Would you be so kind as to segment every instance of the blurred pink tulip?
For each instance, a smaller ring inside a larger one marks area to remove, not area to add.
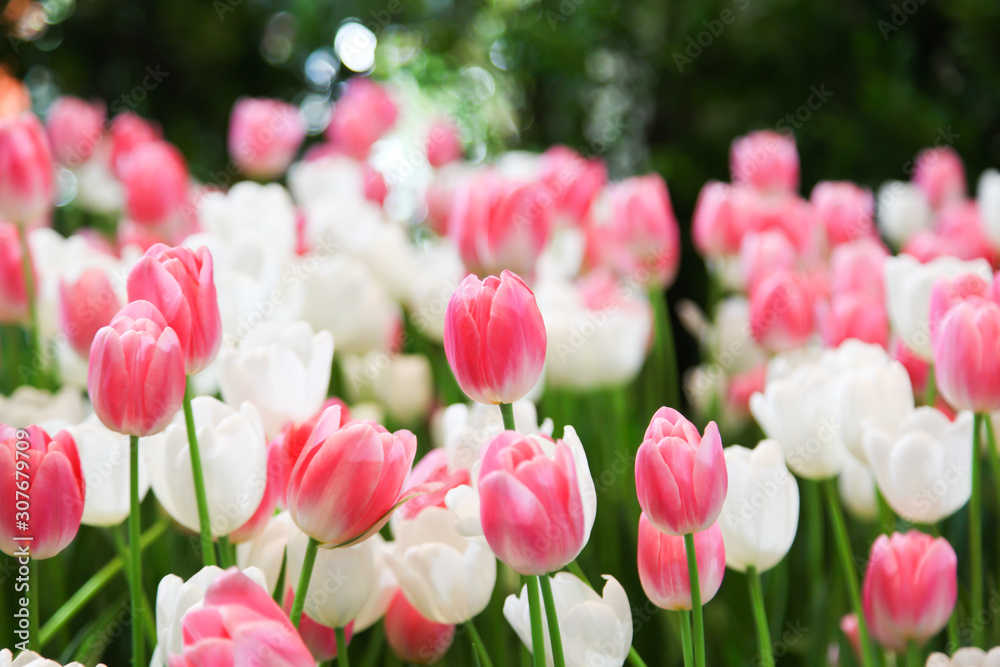
[[[445,315],[444,344],[447,360],[459,385],[468,396],[477,402],[489,404],[512,403],[526,395],[537,383],[544,365],[547,341],[544,323],[533,293],[518,275],[505,270],[499,278],[492,275],[481,281],[473,275],[466,277],[450,298]]]
[[[406,598],[401,591],[397,591],[386,612],[384,620],[386,639],[396,656],[405,663],[417,665],[428,665],[436,662],[446,654],[453,641],[455,633],[455,625],[438,623],[430,620],[421,615]]]
[[[586,159],[574,150],[562,145],[549,147],[541,157],[541,178],[549,192],[554,196],[557,212],[566,217],[571,224],[581,224],[586,220],[592,205],[603,189],[607,181],[607,170],[604,161],[599,158]]]
[[[929,372],[930,364],[907,346],[901,338],[895,338],[890,345],[889,351],[892,358],[900,362],[908,372],[915,395],[922,396],[925,390]]]
[[[139,436],[148,436],[162,431],[170,422],[182,404],[185,388],[184,362],[181,346],[174,330],[168,327],[163,317],[153,304],[145,301],[133,301],[124,307],[107,326],[100,329],[95,336],[90,350],[87,387],[94,410],[104,425],[116,432]]]
[[[366,162],[363,167],[364,185],[364,195],[367,200],[382,206],[388,194],[387,184],[383,175]]]
[[[177,334],[184,352],[186,373],[195,374],[208,366],[215,358],[221,343],[222,334],[221,318],[214,280],[212,255],[206,247],[200,247],[195,250],[185,247],[172,248],[163,244],[150,247],[132,268],[127,279],[128,300],[147,300],[157,306],[168,324]]]
[[[652,418],[636,455],[635,469],[636,489],[640,506],[647,519],[660,531],[674,535],[684,535],[705,530],[715,522],[720,513],[727,493],[728,477],[721,439],[716,422],[709,422],[703,439],[695,426],[676,410],[662,406]]]
[[[976,274],[962,274],[952,278],[940,278],[933,286],[930,297],[929,324],[930,334],[933,339],[941,323],[951,308],[961,302],[966,301],[991,300],[991,284]]]
[[[114,289],[107,273],[100,268],[89,268],[73,281],[69,281],[64,278],[60,280],[59,299],[59,318],[61,330],[75,351],[84,359],[88,357],[94,337],[99,329],[109,324],[122,306],[120,298]]]
[[[28,111],[13,117],[0,118],[0,218],[22,226],[34,226],[44,220],[52,208],[54,195],[54,172],[52,156],[45,130],[38,118]]]
[[[922,150],[917,157],[912,180],[924,193],[932,208],[938,209],[954,201],[962,199],[966,196],[966,187],[964,166],[961,159],[955,150],[946,146]]]
[[[731,202],[736,226],[744,234],[774,230],[783,233],[796,249],[799,254],[807,258],[815,255],[820,228],[809,203],[796,194],[791,192],[765,193],[748,187],[734,188]]]
[[[856,662],[863,662],[861,657],[860,630],[857,614],[851,613],[842,617],[839,624],[842,632],[847,639],[854,653]]]
[[[685,542],[684,537],[659,532],[643,513],[639,522],[638,549],[638,570],[642,587],[647,597],[658,607],[670,610],[692,610],[691,592]],[[702,605],[712,600],[720,588],[725,573],[725,550],[721,530],[716,522],[705,530],[695,533],[694,539]]]
[[[764,278],[779,270],[793,270],[797,260],[796,250],[784,233],[776,230],[768,230],[760,232],[752,232],[745,235],[740,248],[740,266],[747,293],[753,293]]]
[[[32,558],[41,560],[54,556],[64,549],[76,536],[82,518],[85,494],[84,478],[75,442],[67,431],[61,430],[53,438],[38,426],[19,429],[0,424],[0,490],[7,499],[4,512],[0,512],[0,552],[13,556],[20,547],[28,547]],[[29,508],[22,512],[15,504],[15,499],[28,499]],[[29,536],[31,541],[17,540]]]
[[[750,324],[753,337],[762,346],[771,351],[786,351],[803,345],[813,332],[813,291],[803,277],[791,271],[784,270],[775,272],[763,279],[750,297]]]
[[[831,293],[864,292],[875,298],[884,300],[884,263],[889,254],[883,243],[876,238],[863,238],[854,241],[840,244],[832,250],[830,258]]]
[[[878,238],[874,226],[874,196],[869,189],[860,187],[852,182],[822,181],[813,188],[810,199],[814,212],[825,230],[829,245],[834,246],[864,238]]]
[[[799,157],[793,136],[767,130],[760,130],[738,138],[733,141],[730,152],[730,165],[732,181],[737,185],[750,185],[761,191],[780,191],[795,192],[799,187]]]
[[[442,119],[431,124],[427,132],[426,145],[427,159],[431,166],[437,168],[461,159],[463,151],[458,128],[450,121]]]
[[[144,225],[164,225],[172,222],[181,216],[183,206],[188,202],[189,188],[189,176],[186,162],[176,147],[162,140],[151,140],[134,147],[120,161],[120,176],[125,192],[125,203],[128,216],[131,220]]]
[[[396,121],[398,110],[388,93],[382,86],[365,77],[354,77],[348,81],[344,95],[336,102],[331,119],[325,135],[339,150],[358,160],[365,160],[372,146]]]
[[[127,111],[119,114],[112,120],[110,130],[111,146],[110,165],[113,172],[118,178],[122,178],[122,170],[125,159],[134,149],[145,143],[161,139],[162,133],[158,125],[141,117],[133,112]]]
[[[744,230],[738,226],[742,220],[736,214],[734,207],[736,189],[731,184],[714,181],[710,181],[702,187],[696,204],[692,221],[692,234],[695,247],[704,257],[715,258],[734,254],[740,251]]]
[[[229,153],[243,172],[254,178],[271,179],[281,176],[292,162],[306,135],[306,128],[296,107],[281,100],[266,98],[239,98],[234,105],[230,119],[228,142]]]
[[[992,412],[1000,409],[1000,307],[993,300],[961,301],[949,309],[932,337],[936,380],[939,391],[948,402],[958,410],[967,409],[979,412]]]
[[[462,485],[471,485],[469,470],[461,468],[453,468],[449,463],[447,451],[442,448],[435,448],[428,452],[414,467],[405,485],[406,489],[422,487],[432,483],[436,490],[414,498],[401,507],[399,511],[400,518],[408,520],[414,518],[424,509],[431,507],[445,507],[445,497],[450,490]]]
[[[890,325],[884,300],[862,291],[849,292],[833,294],[828,302],[821,302],[817,309],[816,317],[817,328],[826,346],[837,347],[844,341],[851,338],[885,347],[888,346]]]
[[[915,530],[879,536],[872,547],[862,587],[864,615],[871,633],[878,642],[896,652],[905,652],[909,641],[915,641],[921,645],[942,630],[947,624],[957,601],[957,557],[950,544],[943,538],[935,538]]]
[[[24,320],[28,314],[28,303],[24,275],[23,259],[20,234],[25,232],[12,223],[0,221],[0,322],[7,323],[18,323]]]
[[[71,167],[78,166],[90,158],[97,144],[103,136],[106,119],[105,107],[102,101],[89,102],[72,96],[62,96],[53,103],[46,116],[46,126],[55,158],[59,163]]]

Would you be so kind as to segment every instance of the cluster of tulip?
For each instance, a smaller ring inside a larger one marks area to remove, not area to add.
[[[130,592],[129,652],[136,667],[346,664],[365,635],[365,664],[375,664],[387,645],[399,660],[424,665],[444,659],[458,635],[468,636],[475,665],[512,664],[506,635],[516,634],[534,666],[645,665],[632,641],[648,613],[634,602],[643,594],[671,623],[655,664],[716,665],[729,650],[716,636],[736,615],[702,613],[722,589],[726,567],[747,579],[757,650],[753,664],[772,665],[790,646],[775,638],[771,582],[788,582],[789,552],[798,544],[814,581],[826,574],[822,506],[827,509],[841,567],[840,586],[852,606],[836,642],[817,630],[819,655],[842,664],[883,665],[889,652],[935,667],[995,664],[986,620],[983,459],[1000,482],[993,418],[1000,410],[1000,286],[991,274],[1000,235],[1000,174],[982,176],[978,202],[967,200],[962,162],[946,147],[920,154],[911,183],[890,183],[877,194],[848,182],[820,182],[808,201],[797,194],[800,164],[792,137],[761,131],[733,142],[731,183],[707,183],[692,220],[694,241],[710,265],[710,318],[690,302],[678,304],[679,316],[704,346],[706,359],[682,383],[702,431],[683,414],[664,292],[678,276],[681,237],[664,180],[652,174],[609,183],[603,161],[557,146],[540,155],[511,152],[488,164],[463,161],[461,133],[454,119],[407,117],[389,88],[355,77],[336,103],[324,138],[296,161],[307,132],[295,108],[276,100],[238,100],[228,133],[232,163],[209,185],[193,182],[183,158],[153,123],[127,112],[106,123],[102,105],[61,97],[37,120],[21,87],[0,81],[0,357],[18,389],[0,400],[0,551],[20,559],[26,595],[10,638],[16,653],[0,651],[0,665],[56,665],[40,657],[123,570]],[[124,525],[115,557],[55,610],[40,629],[39,598],[49,595],[37,561],[64,559],[81,532]],[[158,570],[147,550],[167,532],[189,535],[202,569]],[[859,524],[880,517],[860,581],[844,506]],[[958,548],[968,559],[967,596],[960,596]],[[948,625],[947,654],[925,655]],[[159,578],[154,605],[147,597],[143,572]],[[722,445],[740,431],[757,446]],[[69,649],[65,659],[102,657]],[[903,252],[892,256],[877,229]],[[605,578],[599,594],[586,572]],[[945,521],[962,511],[961,531]]]

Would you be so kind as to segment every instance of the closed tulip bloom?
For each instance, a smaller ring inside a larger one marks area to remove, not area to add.
[[[814,300],[810,289],[803,277],[789,270],[780,270],[765,277],[750,297],[750,323],[753,337],[762,347],[774,351],[784,351],[799,347],[806,343],[814,330]]]
[[[744,236],[740,249],[740,267],[747,294],[752,294],[764,278],[778,270],[793,270],[797,262],[797,251],[784,233],[777,230],[769,230],[761,232],[751,232]]]
[[[99,329],[109,324],[122,306],[121,300],[111,283],[108,273],[98,268],[91,268],[86,270],[74,280],[61,279],[59,286],[59,317],[61,330],[77,354],[86,359],[89,355],[92,343]]]
[[[992,412],[1000,409],[1000,305],[991,301],[962,302],[949,310],[934,337],[934,356],[937,385],[942,396],[955,408],[961,410],[966,409],[978,412]]]
[[[816,317],[817,326],[824,343],[829,347],[836,347],[851,338],[861,342],[887,347],[889,343],[890,327],[884,299],[859,291],[855,291],[833,295],[828,303],[822,301],[817,308]]]
[[[714,523],[721,512],[727,489],[727,473],[721,438],[715,422],[708,423],[703,439],[695,426],[676,410],[662,406],[654,415],[647,429],[643,442],[636,455],[636,486],[639,503],[648,520],[660,530],[672,535],[684,535],[705,530]]]
[[[739,185],[746,184],[765,191],[794,191],[798,189],[799,181],[799,157],[793,136],[772,131],[762,130],[734,139],[730,151],[730,167],[733,183]]]
[[[923,150],[917,157],[913,181],[924,193],[932,208],[939,209],[950,203],[964,198],[966,194],[965,169],[961,159],[953,148],[946,146]]]
[[[24,278],[23,259],[21,244],[19,236],[22,232],[17,226],[11,223],[0,221],[0,279],[0,322],[9,323],[19,323],[27,317],[28,311],[28,301]]]
[[[727,496],[718,522],[725,545],[727,567],[742,572],[752,565],[759,573],[771,569],[785,557],[796,535],[799,513],[799,494],[796,481],[786,467],[782,448],[775,440],[763,440],[752,450],[736,445],[724,449],[729,484]]]
[[[71,167],[76,167],[89,159],[103,135],[106,114],[103,102],[88,102],[82,99],[70,96],[62,96],[53,103],[46,116],[46,127],[55,159],[61,164]]]
[[[124,307],[109,325],[98,331],[91,348],[87,384],[89,396],[98,417],[111,430],[130,435],[148,436],[162,431],[181,407],[185,389],[184,360],[180,342],[154,305],[146,301],[133,301]]]
[[[315,660],[288,618],[266,591],[246,575],[233,568],[225,572],[211,584],[205,594],[203,606],[190,610],[183,618],[184,647],[182,655],[170,658],[170,667],[197,667],[210,664],[251,664],[265,654],[270,667],[314,667]]]
[[[925,667],[1000,667],[1000,647],[995,647],[987,652],[982,649],[974,647],[965,647],[957,650],[950,658],[945,654],[937,652],[933,653],[928,657]]]
[[[125,201],[126,211],[130,219],[140,224],[153,226],[166,224],[175,221],[181,213],[182,206],[187,202],[190,187],[188,168],[184,158],[176,147],[164,140],[152,140],[141,144],[132,149],[121,161],[120,177],[125,191]]]
[[[305,137],[306,128],[296,107],[281,100],[264,98],[241,98],[236,101],[231,114],[228,138],[229,153],[244,172],[254,178],[270,179],[278,177],[287,170]]]
[[[454,123],[444,119],[433,122],[427,132],[426,146],[427,158],[431,166],[436,168],[461,159],[463,151],[458,129]]]
[[[647,596],[656,606],[671,610],[692,610],[691,592],[684,537],[661,533],[644,515],[640,516],[638,542],[638,570],[642,587]],[[726,565],[725,547],[720,527],[713,523],[709,528],[694,534],[698,573],[702,605],[707,604],[716,595],[723,579]]]
[[[15,116],[0,119],[0,218],[21,226],[32,226],[43,218],[53,207],[54,187],[54,174],[51,152],[44,128],[36,116],[29,111]]]
[[[992,289],[991,282],[978,275],[969,273],[956,276],[940,278],[933,286],[930,298],[929,330],[932,340],[949,310],[955,305],[964,301],[990,300]]]
[[[126,111],[116,115],[112,121],[110,129],[111,149],[110,163],[112,171],[120,180],[123,176],[124,163],[133,150],[146,143],[159,140],[162,136],[162,131],[156,123],[146,120],[134,112]]]
[[[523,436],[515,431],[505,431],[489,443],[483,453],[478,480],[480,499],[480,517],[486,541],[499,559],[521,574],[539,575],[557,571],[576,558],[587,543],[596,517],[596,492],[584,449],[573,427],[566,426],[563,439],[555,441],[541,436]]]
[[[455,517],[445,508],[429,507],[412,519],[402,521],[394,527],[395,541],[385,553],[386,562],[395,574],[400,587],[414,607],[426,618],[439,623],[457,624],[469,621],[483,611],[491,599],[496,579],[496,559],[481,538],[467,539],[457,533]]]
[[[416,438],[410,431],[402,430],[392,433],[373,421],[354,421],[340,427],[340,407],[334,406],[326,409],[313,431],[291,474],[287,496],[290,513],[301,530],[324,545],[337,546],[363,540],[381,528],[402,498],[403,485],[410,471],[416,451]]]
[[[449,364],[460,386],[469,397],[480,403],[512,403],[526,395],[537,383],[544,365],[547,340],[544,323],[533,293],[518,275],[505,270],[499,278],[492,275],[481,281],[474,275],[467,276],[449,300],[446,314],[444,347]]]
[[[556,199],[557,216],[557,224],[576,225],[586,224],[587,217],[594,203],[607,182],[607,168],[604,160],[599,157],[584,158],[576,151],[563,145],[555,145],[546,150],[540,158],[541,178]]]
[[[810,201],[818,218],[825,229],[829,245],[837,245],[850,242],[861,238],[868,238],[876,235],[874,225],[874,196],[869,189],[860,187],[852,182],[822,181],[814,187],[810,197]]]
[[[950,544],[943,538],[935,538],[914,530],[904,533],[879,536],[872,547],[862,587],[863,607],[870,632],[879,643],[897,652],[905,651],[909,640],[922,645],[946,626],[957,601],[957,557]]]
[[[31,558],[39,560],[55,556],[73,540],[79,530],[85,496],[85,484],[76,445],[71,435],[62,429],[52,438],[41,427],[33,426],[18,430],[0,423],[0,489],[10,501],[0,518],[0,552],[13,556],[23,546],[29,546]],[[14,497],[30,499],[30,512],[15,511]],[[33,538],[29,543],[17,539],[26,536]]]
[[[443,624],[427,619],[413,606],[401,592],[397,592],[386,612],[384,621],[386,640],[398,658],[407,663],[419,665],[427,665],[435,663],[446,654],[454,639],[455,629],[454,624]]]
[[[623,587],[613,576],[604,575],[605,583],[602,595],[572,574],[560,572],[550,578],[557,618],[563,642],[566,665],[621,667],[627,658],[633,637],[633,620],[628,598]],[[531,648],[530,610],[526,587],[522,586],[520,594],[507,596],[503,608],[504,616],[526,646]],[[548,632],[545,636],[546,664],[550,667],[554,664]],[[542,614],[543,626],[548,627],[544,608]]]
[[[365,159],[374,143],[395,123],[398,113],[398,108],[385,88],[365,77],[353,77],[346,85],[345,93],[335,104],[333,113],[326,131],[326,136],[337,149],[358,160]]]
[[[832,293],[862,292],[884,301],[885,295],[883,265],[889,253],[881,241],[874,237],[860,239],[839,245],[830,252],[830,289]]]
[[[194,250],[184,247],[172,248],[161,243],[150,248],[130,271],[127,281],[128,297],[130,301],[146,299],[158,307],[169,325],[177,334],[184,352],[186,373],[194,374],[204,369],[215,359],[222,337],[221,318],[214,280],[212,255],[206,247],[200,247]]]

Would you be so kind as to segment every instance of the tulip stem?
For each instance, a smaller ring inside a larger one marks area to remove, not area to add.
[[[130,435],[130,511],[128,519],[129,547],[128,567],[129,571],[129,585],[131,597],[131,617],[132,661],[133,667],[145,667],[142,619],[143,601],[141,561],[142,557],[139,488],[139,436]]]
[[[273,591],[273,598],[279,606],[283,606],[285,582],[287,571],[287,547],[282,554],[282,560],[280,569],[275,587]]]
[[[298,585],[296,589],[290,614],[290,619],[293,625],[298,629],[303,612],[308,587],[310,582],[318,551],[319,543],[316,539],[309,537]]]
[[[224,569],[231,567],[234,563],[233,562],[230,545],[228,540],[228,536],[224,535],[220,535],[217,543],[219,554],[219,558],[220,566]]]
[[[533,575],[529,575],[524,578],[528,595],[532,642],[531,648],[534,667],[546,667],[546,656],[544,634],[544,630],[541,617],[542,613],[539,590],[538,577]]]
[[[756,627],[758,635],[760,663],[765,667],[773,667],[774,663],[769,630],[760,576],[755,567],[749,566],[746,571]]]
[[[922,654],[919,646],[916,641],[910,640],[907,645],[907,667],[923,667]]]
[[[667,306],[665,290],[660,286],[651,288],[650,297],[654,314],[654,345],[653,356],[654,364],[651,369],[654,377],[659,376],[665,384],[663,395],[663,405],[679,408],[680,404],[676,363],[676,355],[671,321]],[[659,401],[654,398],[654,405],[660,405]]]
[[[557,612],[551,585],[551,581],[547,575],[542,575],[539,579],[545,610],[549,632],[553,655],[554,667],[565,667],[565,660],[559,625]]]
[[[983,610],[983,577],[982,546],[983,542],[982,531],[982,495],[980,435],[984,421],[989,422],[989,415],[976,413],[974,419],[974,428],[972,442],[971,478],[971,491],[969,519],[969,538],[971,593],[971,617],[976,618]],[[973,646],[985,649],[985,623],[974,623]]]
[[[216,561],[204,481],[203,471],[193,413],[192,402],[193,387],[190,378],[188,378],[184,396],[183,407],[189,444],[189,449],[199,520],[201,545],[203,557],[204,566],[217,565]]]
[[[925,405],[933,407],[936,402],[936,381],[935,368],[933,364],[928,365],[928,371],[925,383],[924,401]]]
[[[128,570],[131,556],[129,552],[130,546],[130,541],[128,535],[128,520],[119,525],[118,535],[113,537],[114,546],[123,560],[124,566]],[[157,639],[155,623],[155,619],[152,614],[148,613],[153,608],[150,603],[144,591],[143,590],[141,600],[146,636],[152,646],[156,645]],[[143,547],[142,538],[140,538],[140,547]],[[131,576],[130,571],[127,576]]]
[[[684,536],[690,586],[693,620],[693,636],[695,656],[695,663],[697,667],[705,667],[706,662],[705,651],[703,615],[700,586],[696,556],[696,551],[693,532]]]
[[[31,370],[39,374],[38,380],[29,384],[40,387],[45,385],[44,367],[42,363],[42,350],[39,332],[37,311],[36,292],[28,239],[28,230],[20,227],[18,234],[20,245],[25,296],[28,313],[27,331],[29,343],[29,358],[31,366]],[[22,379],[27,380],[22,373]]]
[[[852,552],[845,520],[840,503],[836,478],[830,478],[823,483],[826,494],[826,503],[828,507],[841,566],[852,604],[853,609],[858,618],[858,628],[861,652],[862,665],[867,666],[875,664],[872,659],[873,649],[871,645],[861,602],[858,579],[853,565]]]
[[[40,640],[39,625],[39,604],[40,592],[38,588],[40,581],[38,574],[38,565],[37,560],[29,555],[28,560],[28,610],[28,637],[29,641],[28,645],[31,650],[38,651],[41,644]]]
[[[337,649],[337,661],[338,667],[349,667],[349,659],[345,628],[343,627],[337,627],[335,630],[335,634]]]
[[[109,562],[97,572],[52,615],[42,628],[39,645],[43,647],[47,645],[65,625],[81,609],[111,580],[125,567],[125,559],[120,555]],[[150,544],[164,534],[169,524],[169,519],[163,518],[143,534],[140,541],[140,548],[144,549]]]
[[[995,486],[1000,490],[1000,454],[997,450],[997,442],[992,418],[987,416],[984,419],[986,429],[988,454]]]
[[[591,583],[575,559],[568,564],[567,569],[578,578],[590,587],[593,588]]]
[[[478,656],[481,667],[493,667],[493,664],[487,652],[482,639],[474,625],[473,621],[470,620],[465,623],[465,627],[469,634],[471,643],[472,643],[475,655]]]
[[[516,430],[515,419],[514,421],[513,405],[510,403],[501,403],[499,406],[501,413],[505,430]]]
[[[647,667],[645,662],[637,652],[634,647],[630,647],[628,658],[629,662],[635,667]]]
[[[691,613],[688,609],[679,611],[681,641],[682,647],[684,667],[694,667],[694,652],[691,631]]]

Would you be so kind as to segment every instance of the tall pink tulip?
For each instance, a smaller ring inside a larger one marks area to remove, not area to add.
[[[99,329],[109,324],[120,309],[122,304],[112,285],[107,273],[99,268],[92,268],[86,270],[72,282],[63,278],[60,282],[59,299],[59,318],[61,330],[75,351],[83,358],[87,358],[93,341]]]
[[[416,453],[416,437],[405,429],[392,433],[371,420],[353,421],[341,427],[340,407],[332,406],[324,411],[296,463],[289,481],[287,499],[291,517],[303,532],[320,543],[337,546],[363,540],[381,528],[388,520],[392,511],[403,498],[402,489]]]
[[[23,321],[28,315],[28,300],[24,277],[23,257],[20,236],[23,231],[17,226],[12,223],[0,221],[0,322],[9,323],[17,323]]]
[[[353,77],[346,85],[346,92],[336,103],[326,134],[327,138],[341,151],[359,161],[366,158],[373,144],[395,123],[398,113],[398,109],[387,91],[380,85],[365,77]]]
[[[287,616],[263,588],[235,568],[231,568],[216,579],[207,589],[203,604],[188,611],[182,621],[184,649],[181,656],[170,656],[169,667],[217,667],[259,664],[266,664],[270,667],[315,667],[315,660]]]
[[[695,426],[676,410],[662,406],[654,415],[648,427],[642,444],[636,454],[635,471],[637,493],[640,506],[650,522],[661,531],[674,535],[684,535],[705,530],[715,522],[721,510],[728,489],[728,477],[720,434],[716,422],[709,422],[703,439]]]
[[[778,352],[793,349],[802,345],[807,341],[814,329],[814,301],[812,291],[805,278],[789,270],[780,270],[764,278],[750,296],[750,323],[752,336],[764,348]]]
[[[104,103],[99,101],[90,102],[71,96],[62,96],[55,101],[49,109],[46,119],[46,126],[55,158],[61,164],[72,167],[78,166],[90,158],[97,144],[102,139],[106,117]]]
[[[945,146],[925,150],[918,154],[912,180],[924,193],[932,208],[938,209],[949,203],[963,199],[966,193],[966,187],[964,166],[960,157],[954,149]]]
[[[979,412],[992,412],[1000,409],[1000,306],[991,301],[977,300],[958,303],[949,310],[932,337],[936,379],[939,391],[950,404],[959,410],[967,409]]]
[[[733,140],[730,152],[730,166],[733,183],[739,185],[746,184],[763,191],[794,191],[798,189],[799,181],[799,157],[793,136],[763,129]]]
[[[666,534],[657,530],[644,513],[640,516],[638,543],[638,570],[642,587],[647,597],[658,607],[671,610],[692,610],[692,602],[686,550],[684,537]],[[721,585],[725,570],[725,550],[721,530],[716,522],[704,530],[694,534],[694,538],[701,603],[706,604],[715,596]]]
[[[162,140],[154,140],[140,144],[127,153],[121,160],[120,175],[125,191],[126,210],[131,220],[144,225],[161,225],[173,222],[181,216],[182,207],[187,203],[190,185],[186,161],[176,147]]]
[[[419,665],[428,665],[436,662],[446,654],[455,636],[455,625],[437,623],[422,616],[405,597],[402,591],[397,591],[386,612],[384,620],[386,639],[395,654],[405,663]]]
[[[824,181],[817,184],[812,191],[810,200],[816,215],[823,226],[830,245],[837,245],[850,242],[862,238],[876,237],[873,218],[874,210],[874,196],[869,189],[860,187],[851,182]]]
[[[185,388],[184,360],[181,347],[175,332],[167,326],[163,317],[151,302],[133,301],[124,307],[108,325],[97,332],[91,347],[88,372],[88,392],[95,412],[106,427],[117,432],[137,436],[148,436],[162,431],[170,422],[182,404]]]
[[[426,144],[427,159],[431,166],[436,168],[461,159],[463,151],[458,129],[454,123],[443,119],[434,122],[428,129]]]
[[[30,226],[43,220],[53,207],[54,187],[54,172],[51,152],[45,130],[38,118],[28,111],[13,117],[0,118],[0,218],[24,226]]]
[[[447,359],[458,383],[466,394],[475,401],[487,404],[512,403],[526,395],[538,381],[544,365],[547,340],[544,323],[533,293],[518,275],[505,270],[499,278],[491,275],[481,282],[474,274],[467,276],[450,298],[445,315],[444,344]]]
[[[19,429],[0,424],[0,491],[5,499],[4,509],[0,514],[0,551],[12,556],[21,547],[30,547],[31,558],[45,559],[56,555],[73,540],[79,529],[84,506],[85,486],[80,461],[74,440],[67,431],[59,431],[53,438],[38,426]],[[24,500],[29,508],[21,513],[16,500]],[[31,541],[19,541],[19,537],[32,537]]]
[[[169,326],[176,332],[184,352],[186,372],[194,375],[209,365],[215,358],[221,343],[221,318],[214,280],[212,255],[207,248],[171,247],[161,244],[150,247],[130,271],[127,280],[128,300],[146,300],[157,306]]]
[[[276,178],[285,172],[294,158],[306,135],[306,128],[296,107],[281,100],[265,98],[241,98],[236,101],[231,114],[228,138],[228,146],[230,155],[245,173],[255,178]]]
[[[905,651],[909,641],[915,641],[921,645],[944,628],[955,607],[957,596],[957,557],[950,544],[943,538],[935,538],[915,530],[904,533],[895,533],[890,536],[882,535],[873,544],[862,588],[864,614],[872,634],[879,643],[897,652]]]

